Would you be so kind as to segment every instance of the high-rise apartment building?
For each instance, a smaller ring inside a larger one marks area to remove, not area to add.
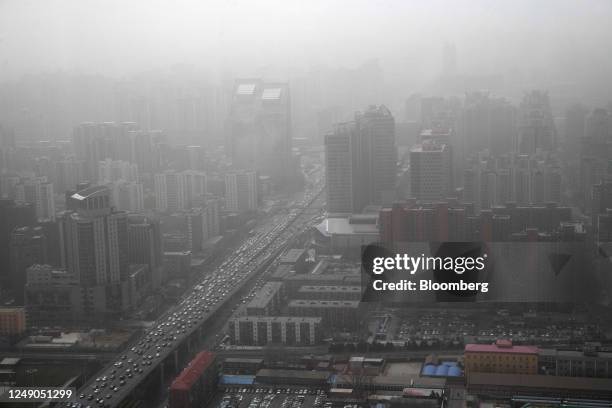
[[[411,193],[417,200],[428,202],[440,200],[448,197],[451,192],[451,171],[452,167],[450,150],[447,145],[429,141],[415,146],[410,150],[410,169]]]
[[[144,199],[143,186],[141,183],[133,182],[128,182],[122,180],[107,184],[110,189],[111,187],[112,195],[112,203],[115,208],[120,211],[139,212],[144,209]]]
[[[111,197],[110,190],[103,186],[94,186],[76,193],[70,198],[78,209],[74,212],[65,213],[61,222],[60,234],[63,262],[69,272],[76,274],[82,286],[93,286],[117,284],[128,275],[128,240],[127,213],[113,211],[111,207]]]
[[[557,145],[557,138],[555,126],[553,120],[548,93],[535,90],[525,94],[519,108],[518,152],[522,154],[533,154],[540,150],[545,151],[551,151],[555,149]]]
[[[17,227],[32,226],[36,225],[36,215],[34,206],[29,203],[17,203],[9,199],[0,199],[0,280],[3,284],[8,285],[10,266],[10,254],[9,250],[12,231]]]
[[[237,171],[226,174],[225,179],[225,210],[233,212],[240,212],[255,211],[258,206],[258,176],[256,172],[250,171]]]
[[[168,212],[190,209],[205,196],[207,187],[207,181],[205,173],[188,170],[183,172],[169,171],[155,175],[155,205],[157,211]]]
[[[45,236],[41,227],[21,227],[16,229],[11,233],[10,246],[10,277],[9,284],[14,293],[16,303],[22,306],[23,300],[24,289],[26,282],[26,269],[34,264],[43,263],[47,263],[47,245]]]
[[[162,281],[161,270],[163,263],[163,249],[160,224],[159,220],[139,215],[130,215],[128,218],[128,259],[130,264],[143,264],[148,265],[151,276],[150,278],[153,289],[159,287]]]
[[[471,158],[463,176],[464,182],[463,201],[474,204],[476,211],[506,204],[510,202],[514,202],[520,205],[540,205],[552,202],[561,203],[561,168],[554,156],[541,154],[527,155],[512,154],[508,155],[494,156],[485,151],[477,154]]]
[[[86,168],[84,160],[79,160],[74,157],[71,157],[61,160],[55,163],[55,190],[59,193],[63,193],[66,191],[75,189],[78,183],[85,181]]]
[[[129,160],[134,147],[128,134],[131,131],[137,130],[138,126],[132,122],[119,123],[109,122],[103,123],[84,123],[76,127],[73,132],[72,138],[74,153],[76,158],[85,162],[86,166],[86,170],[85,179],[91,180],[99,180],[98,167],[99,162],[108,158],[115,160]]]
[[[107,159],[100,161],[98,167],[98,184],[104,184],[119,181],[121,180],[129,182],[138,182],[139,178],[138,165],[122,160],[113,160],[107,157]]]
[[[515,146],[517,138],[517,109],[503,98],[495,98],[486,93],[480,92],[474,92],[467,95],[461,112],[459,128],[463,143],[454,147],[459,157],[464,158],[471,153],[487,149],[495,155],[512,153],[516,150]]]
[[[45,176],[39,177],[23,179],[20,183],[16,185],[16,201],[32,203],[35,207],[36,214],[38,221],[55,220],[55,212],[54,191],[53,184],[49,182]]]

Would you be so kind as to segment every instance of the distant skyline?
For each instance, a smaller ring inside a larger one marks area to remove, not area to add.
[[[2,0],[0,4],[0,81],[43,72],[69,71],[81,74],[99,74],[120,77],[154,69],[164,69],[177,64],[193,65],[218,75],[246,76],[268,67],[286,77],[318,65],[355,67],[369,59],[377,58],[390,78],[406,75],[425,81],[443,72],[444,44],[452,43],[457,51],[457,74],[511,74],[559,81],[586,82],[604,80],[612,69],[612,56],[605,51],[612,48],[609,26],[612,15],[612,2],[603,0],[575,1],[555,0],[523,1],[333,1],[223,1],[219,0],[137,1],[77,1],[73,0],[25,1]]]

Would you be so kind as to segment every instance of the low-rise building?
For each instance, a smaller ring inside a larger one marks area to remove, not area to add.
[[[281,301],[281,290],[284,285],[280,282],[268,282],[263,285],[252,300],[247,304],[246,309],[248,316],[270,316],[276,314],[279,309]]]
[[[612,352],[597,351],[589,348],[582,351],[570,350],[542,349],[539,352],[539,366],[544,374],[559,376],[582,377],[612,378]]]
[[[0,336],[18,336],[22,334],[26,331],[26,314],[24,308],[20,307],[2,307],[0,310]]]
[[[300,299],[313,300],[347,300],[360,301],[362,294],[362,290],[360,286],[336,285],[331,286],[311,285],[304,285],[297,292],[296,297]]]
[[[498,340],[493,344],[466,344],[464,352],[464,359],[465,371],[468,376],[476,372],[487,373],[526,374],[537,374],[538,370],[538,348],[533,346],[514,346],[510,340]]]
[[[356,301],[340,300],[336,301],[330,300],[291,300],[288,304],[289,315],[307,317],[321,317],[324,325],[341,330],[345,329],[352,330],[357,329],[361,321],[360,310],[360,302]]]
[[[232,318],[228,324],[228,333],[231,343],[237,345],[255,345],[262,346],[270,343],[292,345],[314,345],[320,343],[321,339],[321,323],[322,319],[320,317],[264,316],[244,316]]]

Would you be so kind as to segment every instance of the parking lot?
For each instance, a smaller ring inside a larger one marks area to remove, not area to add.
[[[256,386],[247,388],[241,387],[227,387],[218,395],[211,405],[211,407],[218,408],[331,408],[331,403],[327,402],[327,394],[323,389],[291,387],[275,387]]]

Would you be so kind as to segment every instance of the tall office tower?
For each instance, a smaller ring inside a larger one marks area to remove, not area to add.
[[[0,199],[0,282],[6,285],[9,279],[10,261],[9,246],[12,231],[17,227],[28,226],[34,226],[36,223],[36,214],[34,206],[29,203],[16,203],[10,199]]]
[[[327,211],[331,213],[347,213],[358,212],[365,203],[361,198],[359,182],[357,172],[359,156],[358,145],[358,138],[354,123],[345,123],[336,125],[334,132],[325,136],[325,160],[327,200]]]
[[[122,180],[130,182],[139,182],[139,174],[137,165],[123,160],[113,160],[108,158],[99,162],[98,169],[98,184],[104,184]]]
[[[442,145],[432,142],[426,142],[412,148],[410,154],[410,162],[411,192],[414,198],[418,200],[428,202],[435,201],[447,198],[451,192],[451,158],[449,149],[446,145]]]
[[[159,220],[139,215],[130,215],[128,218],[128,258],[130,264],[145,264],[149,266],[150,278],[153,288],[159,287],[162,282],[162,272],[163,256],[162,235]]]
[[[46,177],[37,177],[22,180],[22,182],[16,186],[16,201],[32,203],[35,207],[38,220],[42,221],[55,219],[55,208],[53,184],[48,182]]]
[[[365,189],[365,200],[367,204],[380,204],[392,202],[395,189],[397,166],[397,152],[395,144],[395,121],[389,110],[384,105],[380,106],[370,106],[364,113],[358,112],[355,116],[355,121],[360,141],[360,150],[361,156],[358,164],[361,169],[361,182]]]
[[[257,210],[258,204],[258,174],[253,171],[234,171],[225,175],[225,210],[233,212],[244,212]]]
[[[207,237],[210,238],[220,235],[221,231],[220,224],[220,204],[218,199],[209,199],[206,200],[204,209],[206,214],[206,225]]]
[[[79,160],[73,157],[70,157],[63,160],[56,162],[55,169],[55,189],[58,193],[62,193],[66,191],[75,189],[77,184],[86,180],[85,175],[86,169],[84,160]]]
[[[599,183],[603,180],[612,180],[612,166],[610,161],[612,158],[612,114],[605,109],[595,109],[586,117],[585,131],[585,135],[581,143],[580,179],[582,196],[585,210],[589,211],[591,207],[591,186]]]
[[[96,286],[117,284],[128,276],[128,248],[127,213],[113,211],[111,207],[111,193],[107,186],[94,186],[76,193],[70,198],[78,210],[66,213],[61,221],[60,236],[63,260],[63,264],[69,272],[76,274],[82,286]]]
[[[467,94],[460,118],[460,136],[463,141],[462,146],[455,146],[460,158],[465,158],[471,153],[487,149],[494,155],[508,154],[514,152],[517,134],[516,121],[517,115],[516,108],[503,98],[493,98],[489,94],[481,92],[475,92]]]
[[[269,83],[258,80],[251,80],[245,79],[236,81],[228,122],[226,140],[226,152],[231,158],[234,168],[255,171],[264,176],[270,176],[274,183],[282,185],[287,179],[290,162],[291,148],[291,111],[289,87],[287,83]]]
[[[392,201],[395,189],[397,154],[395,144],[395,123],[393,117],[388,109],[382,106],[371,106],[363,112],[356,112],[354,122],[345,123],[336,125],[334,132],[325,136],[327,190],[328,198],[328,211],[332,213],[346,213],[359,212],[368,204],[381,204]]]
[[[534,90],[525,94],[519,108],[518,152],[522,154],[531,154],[535,153],[539,150],[546,151],[554,151],[557,146],[557,137],[552,115],[548,93],[542,91]]]
[[[120,211],[139,212],[144,210],[143,186],[141,183],[124,181],[123,179],[112,183],[108,183],[107,186],[112,190],[112,203],[115,208]]]
[[[47,247],[45,235],[40,227],[21,227],[16,229],[11,233],[10,244],[10,273],[9,286],[15,295],[15,299],[18,305],[23,305],[24,288],[26,283],[26,269],[34,264],[42,263],[47,263]]]
[[[157,211],[169,211],[171,212],[186,209],[186,192],[185,179],[177,172],[167,171],[163,173],[155,175],[155,207]]]
[[[99,180],[98,169],[98,163],[103,160],[110,158],[116,160],[131,160],[132,145],[128,133],[137,129],[137,125],[131,122],[127,122],[118,124],[113,122],[106,122],[104,123],[84,123],[78,126],[73,130],[72,139],[73,147],[76,158],[85,162],[86,166],[86,172],[85,177],[89,180]]]

